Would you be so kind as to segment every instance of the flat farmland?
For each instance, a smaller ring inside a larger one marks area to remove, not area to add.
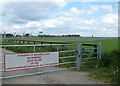
[[[99,38],[94,38],[88,37],[90,38],[86,37],[22,37],[20,38],[8,38],[11,39],[24,40],[29,40],[38,41],[42,41],[47,42],[45,41],[50,42],[62,42],[73,43],[78,42],[91,41],[99,40],[108,39],[112,39],[110,38],[101,38],[103,37]]]
[[[75,37],[25,37],[23,38],[8,38],[11,39],[22,40],[37,41],[49,42],[53,42],[68,43],[96,43],[94,44],[102,43],[102,52],[109,52],[113,50],[118,49],[118,38],[107,38],[103,37],[97,38],[91,38],[85,37],[87,38]]]

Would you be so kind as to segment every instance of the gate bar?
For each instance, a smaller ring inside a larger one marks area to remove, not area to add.
[[[5,77],[0,77],[0,79],[2,79],[13,78],[17,77],[30,75],[39,74],[45,73],[58,71],[62,70],[75,69],[77,67],[73,67],[69,68],[64,68],[53,70],[40,72],[32,73],[27,74],[17,75]]]
[[[66,64],[76,63],[76,61],[72,62],[69,62],[59,63],[60,65],[65,64]]]
[[[76,45],[78,43],[73,43],[71,44],[49,44],[39,45],[41,44],[35,45],[0,45],[0,47],[15,47],[28,46],[55,46],[68,45]]]
[[[60,59],[68,58],[72,58],[77,56],[67,56],[65,57],[60,57]]]

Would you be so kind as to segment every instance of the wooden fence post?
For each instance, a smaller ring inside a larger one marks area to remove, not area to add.
[[[97,49],[97,45],[94,45],[95,50],[94,48],[94,53],[96,53],[96,54],[93,55],[96,57],[97,57]]]

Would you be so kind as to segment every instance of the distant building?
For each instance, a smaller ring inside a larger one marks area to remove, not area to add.
[[[14,35],[12,34],[6,34],[6,37],[14,37]]]
[[[26,34],[23,36],[29,37],[30,35],[31,34]]]
[[[3,33],[5,34],[1,33],[0,36],[5,39],[7,38],[5,37],[14,37],[14,35],[13,34],[9,34]]]
[[[16,37],[22,37],[22,35],[16,35]]]
[[[80,35],[70,35],[73,37],[80,37]]]

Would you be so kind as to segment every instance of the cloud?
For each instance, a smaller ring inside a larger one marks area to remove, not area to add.
[[[111,13],[113,13],[113,10],[112,5],[88,5],[87,7],[89,8],[85,10],[80,9],[82,10],[77,9],[79,8],[74,7],[70,8],[70,10],[66,12],[67,11],[63,12],[58,13],[61,15],[67,16],[65,17],[73,16],[74,14],[75,18],[77,16],[78,17],[79,16],[92,15],[96,13],[105,11]]]
[[[78,13],[81,11],[76,8],[74,7],[70,9],[70,11],[66,12],[65,11],[62,15],[61,13],[61,16],[53,20],[55,21],[53,23],[51,20],[47,20],[47,22],[49,22],[55,26],[53,28],[47,27],[48,29],[59,30],[60,28],[59,34],[63,34],[62,32],[70,34],[69,33],[71,32],[76,33],[77,35],[77,33],[81,34],[82,32],[82,35],[87,36],[91,36],[93,34],[96,36],[117,36],[118,26],[118,15],[117,13],[113,13],[109,12],[109,13],[103,15],[96,18],[90,19],[85,18],[85,16],[83,13],[82,15]],[[88,10],[84,10],[85,14],[87,11]],[[72,10],[74,9],[74,11],[71,11]],[[67,17],[66,15],[67,13]],[[87,17],[87,14],[86,15]]]
[[[112,24],[116,24],[118,21],[118,15],[116,14],[108,14],[102,17],[102,21],[105,23]]]
[[[88,11],[87,9],[87,14],[92,14],[99,10],[99,5],[90,5],[90,9]]]
[[[91,20],[87,20],[83,22],[86,24],[92,24],[96,21],[93,19]]]
[[[87,19],[82,19],[78,17],[74,18],[74,15],[69,17],[63,16],[63,15],[59,17],[54,19],[50,19],[44,20],[38,22],[36,21],[27,23],[27,24],[19,26],[16,26],[16,28],[26,29],[24,30],[28,32],[31,33],[32,33],[33,30],[32,29],[33,27],[36,31],[37,34],[39,31],[43,31],[46,34],[57,34],[61,35],[66,34],[80,34],[82,36],[91,36],[93,34],[96,36],[117,36],[117,28],[119,27],[115,26],[117,23],[117,14],[107,14],[103,16],[98,18],[89,20]],[[108,21],[104,21],[102,20],[106,19],[110,20],[115,22],[110,23]],[[27,30],[29,27],[29,31]]]
[[[104,11],[111,12],[112,14],[113,10],[112,5],[90,5],[89,7],[91,8],[88,10],[87,11],[88,14],[92,14],[97,12],[100,11]]]
[[[72,2],[119,2],[119,0],[67,0],[65,1]]]
[[[117,27],[118,29],[117,20],[118,20],[117,13],[115,13],[112,11],[113,9],[111,5],[91,5],[87,7],[91,7],[85,10],[81,9],[78,9],[78,8],[74,6],[69,9],[70,10],[64,11],[60,11],[54,14],[54,17],[50,18],[46,18],[50,15],[46,15],[46,17],[44,17],[43,18],[42,13],[45,13],[46,10],[55,10],[55,11],[60,9],[62,7],[54,8],[53,6],[47,7],[42,6],[35,11],[35,12],[38,11],[40,12],[42,17],[36,15],[36,12],[34,15],[34,10],[32,10],[33,7],[34,9],[40,6],[36,6],[37,4],[36,5],[35,3],[35,7],[33,6],[34,4],[33,4],[31,10],[29,11],[27,11],[29,7],[26,7],[24,11],[26,13],[24,14],[18,14],[22,12],[21,11],[17,13],[18,12],[12,9],[8,11],[10,12],[7,13],[11,14],[14,12],[15,15],[10,15],[11,19],[15,18],[14,19],[16,20],[11,21],[16,23],[11,26],[11,30],[7,30],[6,28],[6,31],[14,32],[14,30],[15,30],[21,34],[27,32],[25,33],[29,33],[38,34],[39,31],[43,31],[44,34],[57,34],[61,35],[66,34],[79,34],[82,36],[93,36],[91,35],[100,36],[117,36]],[[95,17],[91,17],[102,11],[100,10],[104,11],[108,11],[107,13],[102,15],[103,16]],[[32,19],[33,17],[32,14],[37,17],[36,19]],[[33,13],[29,14],[30,11],[32,12]],[[47,3],[43,4],[46,6]],[[18,23],[18,22],[23,22],[19,24]],[[30,17],[31,15],[32,17]],[[45,8],[42,8],[43,7]]]
[[[48,17],[48,13],[47,15],[46,11],[51,10],[58,10],[65,6],[66,5],[66,1],[65,3],[64,0],[61,1],[63,2],[61,2],[58,0],[53,2],[52,1],[50,2],[4,2],[2,6],[3,11],[2,11],[1,15],[7,17],[9,21],[9,23],[19,23],[17,24],[22,23],[27,23],[29,21],[39,21],[45,19],[49,18]]]
[[[113,5],[102,5],[101,8],[110,12],[112,12],[113,11],[112,6]]]

